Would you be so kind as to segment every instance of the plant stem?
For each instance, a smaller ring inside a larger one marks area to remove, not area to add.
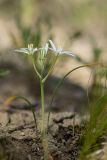
[[[41,92],[41,103],[42,107],[41,105],[42,109],[42,112],[41,110],[42,116],[41,129],[42,134],[44,135],[45,133],[44,120],[44,84],[41,80],[40,82]]]
[[[35,63],[34,58],[32,58],[33,66],[36,73],[39,78],[40,80],[41,78],[41,76],[36,67]]]
[[[42,81],[45,82],[46,80],[49,76],[53,70],[58,58],[59,54],[58,54],[55,59],[51,67],[48,72],[48,74],[44,77]]]
[[[41,79],[40,81],[41,91],[41,101],[42,109],[41,113],[42,111],[42,116],[41,127],[42,141],[44,153],[44,160],[48,160],[49,153],[48,148],[48,143],[45,130],[45,124],[44,126],[45,122],[45,117],[44,108],[45,110],[44,105],[44,81],[43,83]]]
[[[92,67],[97,65],[101,65],[102,67],[102,64],[100,63],[89,63],[91,64],[87,64],[79,66],[71,70],[66,74],[65,75],[59,82],[55,88],[53,92],[51,100],[48,108],[49,108],[48,118],[47,123],[47,128],[49,128],[49,123],[51,111],[51,109],[50,109],[54,100],[54,99],[57,94],[58,90],[64,81],[66,77],[74,71],[81,68],[88,67]],[[103,67],[104,67],[104,66],[103,65]]]
[[[28,103],[29,107],[30,106],[33,116],[35,125],[35,129],[37,129],[37,123],[36,118],[35,111],[30,101],[26,98],[22,96],[13,96],[9,98],[8,98],[6,102],[5,102],[7,106],[8,102],[9,104],[13,101],[19,99],[21,99]]]

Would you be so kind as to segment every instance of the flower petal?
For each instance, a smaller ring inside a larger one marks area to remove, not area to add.
[[[71,56],[75,56],[72,52],[68,51],[62,51],[61,54],[66,54]]]
[[[50,48],[48,49],[55,53],[57,53],[57,51],[52,48]]]
[[[56,50],[56,48],[53,42],[51,41],[53,40],[49,40],[49,42],[51,45],[51,46],[54,50],[55,52]]]
[[[46,43],[44,48],[45,48],[47,54],[48,50],[49,46],[48,48],[49,44],[47,43]]]
[[[28,48],[20,48],[20,50],[28,50]]]
[[[19,49],[21,50],[13,50],[16,52],[24,53],[28,54],[30,53],[26,50],[27,51],[23,50]]]

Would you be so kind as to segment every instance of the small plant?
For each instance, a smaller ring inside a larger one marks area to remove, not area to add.
[[[106,133],[107,129],[107,108],[106,110],[107,102],[107,93],[105,93],[105,95],[101,97],[101,98],[97,100],[97,102],[93,104],[90,108],[90,118],[88,124],[87,122],[86,131],[84,137],[84,142],[81,152],[80,156],[80,160],[86,160],[90,159],[88,155],[92,152],[99,148],[99,143],[97,142],[100,137],[105,133]]]
[[[80,155],[80,160],[86,160],[90,159],[90,154],[94,151],[95,151],[99,148],[102,141],[102,139],[100,142],[100,138],[107,132],[107,93],[106,88],[107,90],[106,81],[107,79],[103,79],[103,87],[101,82],[102,80],[102,78],[100,77],[105,77],[106,73],[107,75],[106,66],[102,68],[100,68],[100,74],[103,74],[104,76],[100,76],[99,78],[99,74],[97,74],[96,79],[96,85],[99,81],[99,83],[95,91],[96,91],[95,95],[97,96],[95,98],[95,96],[90,99],[89,100],[89,116],[90,116],[86,126],[86,132],[84,133],[83,142],[84,140],[83,145]],[[93,95],[93,92],[92,93]]]
[[[29,48],[22,48],[15,50],[16,52],[23,53],[29,56],[31,59],[35,72],[38,77],[40,82],[41,94],[41,112],[42,116],[41,125],[41,133],[43,142],[44,152],[44,159],[47,159],[46,146],[47,146],[46,142],[46,138],[45,121],[45,108],[44,87],[45,83],[47,79],[52,72],[58,59],[60,56],[65,54],[66,55],[74,56],[75,55],[71,53],[73,52],[67,51],[65,51],[61,48],[57,48],[51,40],[49,40],[49,42],[44,45],[46,46],[39,48],[35,48],[34,49],[33,44],[29,44],[28,47]],[[48,57],[50,53],[51,51],[51,55],[50,58]],[[48,64],[48,70],[47,67],[47,62]],[[53,53],[55,54],[52,54]]]
[[[28,48],[22,48],[15,50],[16,52],[23,53],[29,56],[30,59],[31,57],[31,61],[36,74],[40,82],[41,94],[41,114],[42,118],[41,123],[41,130],[42,140],[44,152],[44,159],[47,160],[49,156],[48,144],[46,136],[45,117],[45,94],[44,89],[45,83],[48,77],[49,77],[53,70],[57,61],[61,55],[66,54],[64,55],[75,56],[69,51],[65,51],[61,48],[57,48],[51,40],[49,40],[43,47],[39,48],[37,48],[33,47],[33,44],[30,44],[29,43]],[[92,104],[92,106],[90,112],[90,120],[87,126],[86,126],[88,132],[89,130],[91,131],[86,133],[85,138],[86,139],[85,143],[81,152],[80,158],[84,158],[83,155],[88,153],[90,152],[88,152],[91,146],[95,143],[97,139],[102,133],[106,127],[107,121],[106,123],[106,118],[104,110],[106,102],[106,98],[107,96],[105,96],[101,98],[103,99],[99,99],[97,103],[93,104],[95,105],[95,108]],[[77,67],[73,69],[66,73],[64,77],[60,80],[53,92],[53,95],[49,105],[49,109],[51,107],[55,96],[56,96],[57,93],[59,88],[60,87],[67,76],[78,69],[85,67],[90,67],[98,65],[103,65],[99,63],[92,63],[90,64],[85,64]],[[29,102],[29,106],[32,107],[31,103],[25,98],[20,96],[18,97],[14,97],[13,99],[21,98],[27,102],[28,104]],[[101,127],[100,123],[101,125],[100,120],[98,124],[97,125],[98,119],[97,117],[103,118],[101,120],[102,123],[105,122]],[[49,124],[50,114],[50,110],[49,110],[47,127],[48,129]],[[33,114],[35,122],[36,125],[36,120],[34,110],[32,109]],[[75,134],[74,125],[73,127],[73,135]],[[91,141],[87,141],[90,139],[91,137]],[[98,105],[100,107],[96,108]],[[92,133],[95,132],[95,134]],[[99,127],[100,124],[100,129]],[[103,106],[104,104],[104,108]],[[93,134],[93,138],[92,136]]]

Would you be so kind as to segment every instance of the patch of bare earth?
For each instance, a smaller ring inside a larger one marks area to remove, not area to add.
[[[43,150],[41,138],[41,135],[39,131],[40,125],[40,115],[39,111],[35,112],[38,119],[38,130],[36,129],[35,128],[35,124],[34,124],[32,115],[30,111],[24,111],[26,110],[21,111],[19,110],[11,114],[10,119],[7,112],[0,112],[0,116],[2,117],[0,120],[0,125],[1,123],[0,130],[0,145],[1,147],[6,160],[43,160]],[[73,133],[72,119],[73,120],[71,113],[66,112],[64,113],[65,112],[61,113],[52,114],[50,123],[50,127],[48,133],[48,144],[50,156],[49,160],[76,160],[78,156],[80,148],[81,148],[81,137],[84,131],[84,127],[80,125],[75,125],[74,132],[74,136]]]

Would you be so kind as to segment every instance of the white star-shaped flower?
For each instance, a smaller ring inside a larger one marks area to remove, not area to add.
[[[54,52],[58,55],[58,54],[60,55],[67,54],[65,55],[76,56],[70,51],[66,51],[61,48],[57,48],[52,41],[53,40],[49,40],[49,42],[51,46],[51,48],[49,48],[50,50]]]
[[[34,53],[38,51],[38,49],[33,47],[33,44],[28,44],[28,48],[23,48],[17,49],[14,51],[24,53],[29,55],[33,55]]]

